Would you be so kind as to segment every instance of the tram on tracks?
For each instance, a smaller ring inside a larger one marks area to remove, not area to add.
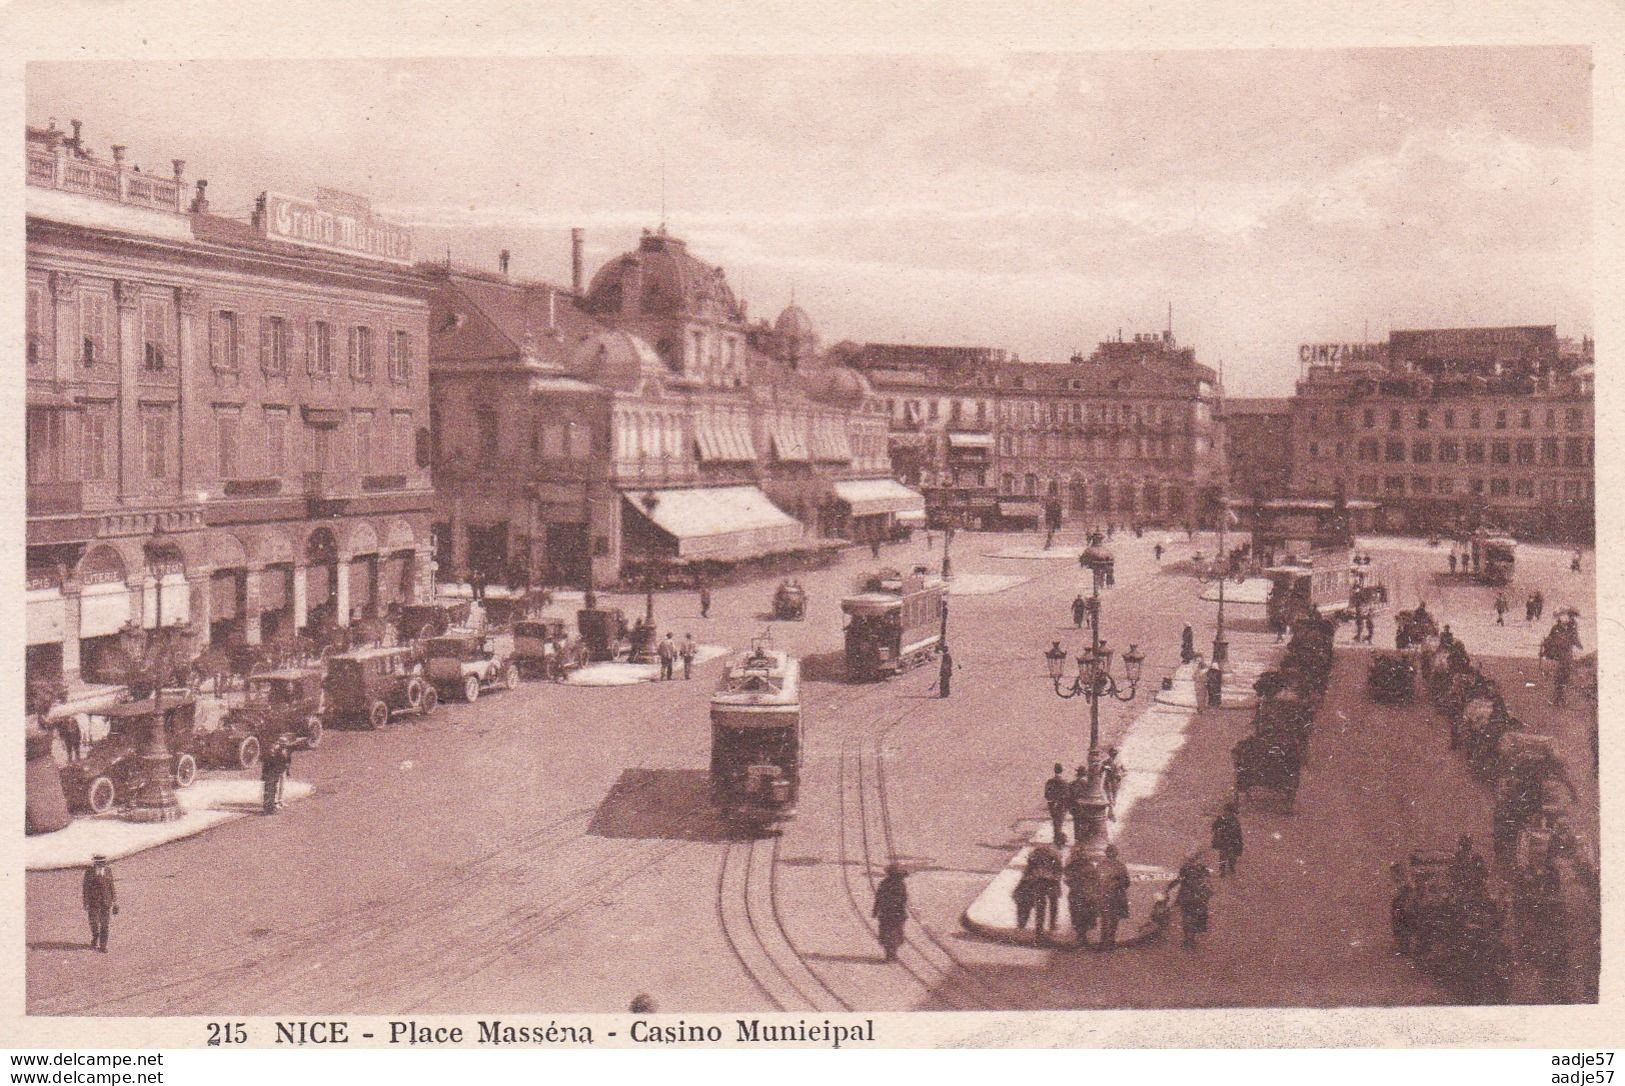
[[[895,570],[883,570],[865,577],[859,593],[842,599],[841,607],[848,620],[845,629],[845,659],[848,678],[853,681],[876,681],[928,661],[943,643],[948,583],[919,568],[907,576]]]
[[[1352,547],[1318,549],[1305,558],[1267,568],[1263,573],[1271,583],[1266,604],[1266,616],[1272,624],[1288,627],[1312,612],[1336,618],[1353,610],[1357,591]]]
[[[729,821],[761,830],[795,817],[802,746],[802,720],[799,661],[758,638],[749,650],[729,660],[709,704],[712,730],[710,781],[713,798]]]

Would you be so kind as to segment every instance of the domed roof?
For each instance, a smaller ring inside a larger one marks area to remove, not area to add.
[[[586,307],[590,312],[608,315],[625,312],[623,303],[629,289],[639,291],[642,303],[632,312],[660,316],[699,316],[729,322],[742,322],[743,314],[722,270],[688,254],[685,242],[662,231],[655,233],[645,232],[637,249],[607,262],[594,276],[587,291]]]
[[[856,369],[839,365],[828,365],[821,368],[815,394],[818,398],[826,402],[852,406],[860,404],[872,393],[871,385],[866,376]]]
[[[669,373],[654,349],[637,336],[621,331],[606,330],[584,337],[570,352],[570,369],[578,376],[611,384],[633,381],[643,376],[662,377]]]
[[[793,302],[780,313],[775,323],[775,332],[782,337],[812,340],[815,336],[814,327],[806,311]]]

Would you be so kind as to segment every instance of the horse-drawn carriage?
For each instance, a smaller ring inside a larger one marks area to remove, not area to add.
[[[1502,738],[1523,730],[1524,724],[1509,713],[1497,688],[1491,683],[1466,701],[1461,711],[1457,728],[1461,744],[1464,748],[1469,769],[1483,780],[1492,780],[1502,771]]]
[[[1386,704],[1398,704],[1409,703],[1414,699],[1416,667],[1407,655],[1379,653],[1375,656],[1370,665],[1367,677],[1367,692],[1373,701]]]
[[[1511,956],[1504,937],[1506,910],[1502,903],[1491,897],[1481,880],[1465,876],[1461,855],[1442,851],[1412,852],[1390,908],[1397,947],[1438,977],[1461,1003],[1489,1004],[1506,1002],[1511,982]]]
[[[806,597],[804,588],[796,581],[783,581],[778,585],[773,598],[772,614],[775,620],[798,621],[805,619]]]
[[[1232,759],[1235,771],[1235,791],[1240,796],[1248,798],[1252,789],[1261,788],[1276,792],[1282,799],[1287,810],[1292,809],[1300,782],[1302,767],[1307,761],[1309,741],[1313,723],[1313,703],[1285,689],[1265,698],[1258,704],[1253,722],[1254,734],[1239,741],[1232,749]]]
[[[1498,741],[1500,770],[1496,782],[1496,797],[1493,817],[1495,850],[1498,857],[1510,863],[1516,853],[1520,836],[1528,828],[1540,829],[1561,817],[1563,806],[1554,786],[1560,784],[1568,791],[1570,800],[1575,799],[1575,791],[1551,736],[1515,731],[1502,735]]]

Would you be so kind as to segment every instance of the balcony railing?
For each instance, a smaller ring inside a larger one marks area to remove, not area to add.
[[[132,168],[74,158],[64,151],[54,152],[30,147],[27,156],[26,180],[30,185],[86,194],[118,202],[178,213],[182,211],[182,186],[179,180],[141,173]]]
[[[82,482],[77,481],[29,483],[27,489],[27,512],[29,516],[42,515],[74,514],[83,512],[84,507]]]

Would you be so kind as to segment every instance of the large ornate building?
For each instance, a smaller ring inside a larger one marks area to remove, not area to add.
[[[662,231],[644,233],[636,249],[606,263],[585,288],[579,280],[569,289],[494,274],[425,266],[436,285],[431,322],[440,551],[452,569],[563,584],[604,583],[687,567],[712,570],[827,549],[832,539],[864,539],[889,532],[896,516],[923,509],[921,497],[890,481],[884,415],[861,374],[820,358],[809,318],[792,304],[773,325],[751,324],[721,271],[690,255],[682,241]]]
[[[1292,402],[1292,487],[1299,495],[1344,495],[1379,501],[1378,525],[1388,530],[1445,533],[1485,524],[1507,529],[1529,538],[1590,538],[1594,513],[1593,344],[1559,339],[1553,326],[1398,331],[1391,333],[1385,353],[1311,365]]]
[[[312,201],[266,194],[249,223],[210,214],[202,180],[189,201],[180,160],[164,173],[143,172],[118,146],[103,160],[84,144],[76,121],[72,137],[53,128],[27,130],[26,275],[28,666],[30,676],[74,683],[97,676],[98,660],[125,637],[164,628],[185,652],[237,637],[253,644],[328,616],[339,625],[430,591],[427,290],[410,265],[410,234],[372,216],[363,200],[326,190]]]

